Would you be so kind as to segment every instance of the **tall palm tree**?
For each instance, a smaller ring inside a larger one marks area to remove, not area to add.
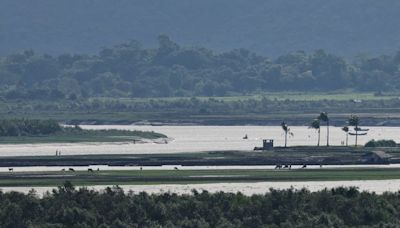
[[[320,114],[318,118],[321,121],[326,122],[327,130],[327,146],[329,146],[329,119],[328,114],[327,112],[324,112],[320,113]]]
[[[281,124],[282,130],[284,131],[285,137],[285,149],[287,146],[287,138],[288,134],[292,136],[293,136],[293,134],[290,130],[290,129],[287,124],[283,121]]]
[[[320,144],[320,120],[318,119],[314,119],[310,124],[309,128],[313,128],[313,129],[317,130],[318,134],[318,141],[317,146],[321,145]]]
[[[350,126],[354,126],[354,130],[356,131],[355,146],[357,147],[358,138],[359,124],[359,117],[356,115],[351,115],[348,121],[349,125]]]
[[[342,129],[346,134],[346,146],[348,146],[348,139],[349,127],[348,126],[344,126]]]

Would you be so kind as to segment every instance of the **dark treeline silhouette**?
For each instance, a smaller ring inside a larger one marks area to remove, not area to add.
[[[35,120],[21,119],[17,120],[16,118],[12,120],[0,120],[0,136],[33,136],[48,135],[56,133],[62,131],[63,127],[59,125],[58,121],[50,120]]]
[[[387,193],[379,195],[373,193],[361,192],[354,188],[339,188],[314,192],[310,192],[306,190],[273,190],[263,195],[246,196],[242,194],[222,193],[194,192],[190,195],[179,195],[171,193],[164,193],[159,195],[124,193],[119,187],[108,188],[101,192],[84,189],[76,189],[68,182],[39,199],[33,192],[26,194],[11,192],[6,193],[0,192],[0,226],[5,228],[10,227],[143,227],[249,227],[253,228],[262,227],[357,227],[396,227],[400,225],[399,213],[400,207],[400,200],[399,193]]]
[[[29,99],[52,100],[67,99],[74,100],[84,97],[95,97],[99,96],[114,97],[160,97],[183,96],[220,96],[250,94],[269,91],[328,91],[347,90],[384,92],[400,90],[400,53],[369,58],[365,57],[356,59],[354,63],[321,50],[308,54],[304,52],[295,52],[272,59],[241,49],[220,53],[200,47],[183,47],[172,41],[168,36],[160,35],[158,48],[143,48],[139,43],[134,41],[101,50],[98,55],[76,55],[66,54],[55,56],[34,54],[33,50],[7,56],[0,59],[0,94],[7,99]]]
[[[61,136],[76,135],[84,137],[85,136],[104,136],[108,137],[123,136],[136,136],[146,138],[163,138],[167,136],[159,133],[147,131],[137,131],[109,129],[101,129],[97,130],[89,129],[82,129],[79,125],[71,126],[65,126],[60,124],[54,120],[24,119],[5,119],[0,121],[0,137],[40,136],[55,136],[53,135]]]

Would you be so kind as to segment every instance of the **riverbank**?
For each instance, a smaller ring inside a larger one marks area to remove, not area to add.
[[[28,144],[51,143],[114,143],[121,142],[140,143],[144,143],[148,140],[160,140],[165,143],[167,139],[167,136],[163,134],[154,132],[137,131],[117,130],[86,130],[71,130],[63,131],[52,134],[47,135],[27,136],[0,136],[0,144]]]
[[[262,182],[247,182],[225,183],[188,184],[161,184],[131,185],[118,185],[122,190],[136,194],[144,192],[148,194],[160,194],[171,193],[181,195],[192,195],[194,189],[198,192],[206,191],[210,193],[217,193],[222,192],[235,194],[239,192],[244,195],[251,196],[255,194],[262,195],[269,193],[271,189],[278,190],[289,190],[287,189],[299,190],[306,189],[311,192],[321,191],[327,189],[331,189],[347,187],[354,187],[360,191],[365,191],[377,194],[381,194],[388,192],[397,193],[400,188],[400,179],[394,180],[364,180],[360,181],[356,180],[350,181],[294,181]],[[3,192],[19,192],[27,194],[32,192],[32,188],[37,196],[42,196],[48,192],[52,192],[55,186],[39,187],[17,187],[0,187]],[[97,185],[89,186],[76,186],[78,187],[84,187],[90,190],[102,192],[108,187],[112,187],[112,185]]]
[[[301,126],[308,125],[322,110],[328,112],[332,125],[343,126],[351,114],[357,114],[360,118],[363,125],[376,126],[400,126],[399,105],[400,101],[397,95],[379,95],[371,93],[345,93],[341,92],[332,93],[291,93],[287,92],[262,94],[251,96],[205,97],[127,98],[90,98],[78,100],[50,101],[28,101],[0,100],[0,115],[6,119],[21,118],[52,119],[69,124],[121,124],[184,125],[278,125],[284,119],[292,125]]]
[[[62,185],[66,180],[70,181],[75,185],[83,186],[102,185],[143,185],[166,184],[184,184],[219,183],[252,182],[273,182],[326,181],[383,180],[400,179],[400,168],[335,168],[306,169],[299,167],[293,167],[292,169],[272,170],[254,170],[250,169],[246,170],[181,170],[177,169],[173,170],[113,170],[103,171],[99,170],[79,171],[72,171],[72,170],[44,172],[0,172],[0,187],[11,187],[15,186],[24,187],[49,186],[55,186]]]
[[[215,151],[188,153],[180,153],[126,154],[71,155],[59,156],[22,156],[14,157],[10,156],[0,157],[0,167],[46,166],[84,166],[97,165],[120,166],[161,166],[165,165],[176,166],[225,166],[240,165],[244,166],[261,165],[290,165],[339,165],[362,164],[395,164],[400,163],[400,148],[382,148],[350,147],[342,147],[336,146],[327,147],[300,146],[287,148],[277,147],[267,151]]]
[[[238,126],[243,125],[266,126],[279,126],[283,119],[287,120],[293,126],[308,126],[311,120],[318,115],[317,109],[315,112],[303,113],[291,112],[264,114],[193,114],[167,113],[160,112],[150,113],[136,113],[132,115],[128,113],[120,112],[115,112],[110,115],[106,114],[94,114],[76,115],[76,118],[72,119],[63,116],[61,120],[68,124],[91,125],[143,125],[162,126],[166,125],[173,126],[190,126],[194,125],[201,126],[211,126],[215,125],[224,126]],[[360,118],[364,126],[391,126],[396,127],[400,126],[400,115],[397,113],[384,113],[376,112],[360,113],[360,110],[355,110],[342,113],[338,112],[333,112],[329,113],[332,126],[345,126],[351,114],[356,113]]]

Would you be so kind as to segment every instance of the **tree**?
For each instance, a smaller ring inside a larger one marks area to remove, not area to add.
[[[344,126],[342,129],[346,134],[346,146],[348,146],[348,139],[349,127],[348,126]]]
[[[320,120],[318,119],[314,119],[311,123],[309,127],[309,128],[313,128],[313,129],[317,130],[318,134],[318,141],[317,146],[321,145],[320,144]]]
[[[290,129],[287,124],[283,121],[281,124],[281,126],[284,132],[285,136],[285,149],[287,146],[287,138],[288,134],[292,136],[294,135],[290,130]]]
[[[358,138],[359,124],[359,117],[356,115],[351,115],[348,121],[349,125],[350,126],[354,126],[354,130],[356,131],[355,138],[355,146],[357,147]]]
[[[327,132],[327,146],[329,146],[329,119],[328,114],[327,112],[324,112],[320,113],[320,114],[318,118],[321,121],[326,122]]]

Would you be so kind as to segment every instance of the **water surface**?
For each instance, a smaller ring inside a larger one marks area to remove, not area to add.
[[[0,156],[16,156],[39,155],[54,155],[56,150],[61,150],[62,155],[93,154],[136,154],[196,152],[201,151],[226,150],[251,150],[256,146],[261,146],[263,138],[275,139],[275,145],[280,146],[284,145],[284,135],[280,126],[145,126],[123,125],[85,125],[81,128],[90,129],[115,129],[134,130],[153,131],[165,134],[172,139],[168,144],[150,143],[141,144],[125,143],[77,143],[73,144],[69,143],[41,144],[0,145]],[[304,126],[295,126],[290,128],[294,135],[288,139],[288,146],[303,145],[316,145],[317,141],[317,132]],[[359,144],[364,144],[371,139],[391,139],[400,142],[400,127],[366,127],[370,129],[367,136],[359,136]],[[345,134],[340,127],[330,127],[330,145],[341,145],[345,140]],[[321,145],[326,144],[326,130],[324,126],[321,130]],[[349,144],[354,144],[355,139],[354,136],[349,136]],[[247,133],[248,139],[242,139]]]

